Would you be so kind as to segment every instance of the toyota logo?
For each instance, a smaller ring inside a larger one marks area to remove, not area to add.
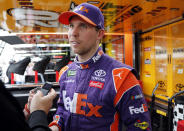
[[[97,70],[94,72],[96,76],[100,77],[104,77],[106,74],[107,73],[103,70]]]

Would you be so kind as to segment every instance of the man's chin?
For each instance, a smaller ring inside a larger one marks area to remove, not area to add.
[[[75,51],[74,52],[74,53],[81,56],[85,54],[77,50]]]
[[[81,53],[77,50],[73,50],[74,54],[79,54]]]

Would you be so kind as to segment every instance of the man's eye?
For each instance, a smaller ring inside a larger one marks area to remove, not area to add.
[[[86,30],[87,26],[86,24],[81,24],[80,26],[81,28],[85,28]]]

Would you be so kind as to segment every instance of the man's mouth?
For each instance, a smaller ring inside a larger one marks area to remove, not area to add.
[[[70,41],[70,44],[75,45],[80,44],[78,41]]]

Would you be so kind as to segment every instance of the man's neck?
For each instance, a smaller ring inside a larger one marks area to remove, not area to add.
[[[99,46],[95,48],[93,49],[95,50],[90,50],[92,51],[87,54],[85,55],[78,55],[78,61],[81,62],[85,62],[91,58],[96,52],[98,50]]]

